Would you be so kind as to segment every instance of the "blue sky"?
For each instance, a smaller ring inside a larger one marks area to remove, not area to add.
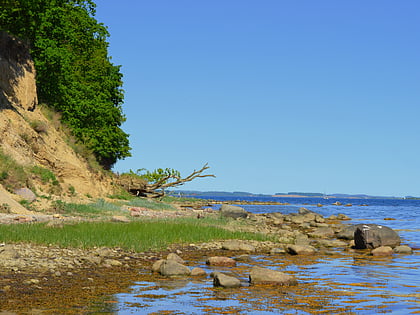
[[[186,175],[208,162],[214,178],[199,179],[183,186],[182,189],[240,191],[269,194],[293,191],[334,193],[363,193],[388,196],[420,195],[420,39],[420,2],[415,0],[396,1],[378,0],[366,1],[306,0],[296,1],[266,0],[229,0],[195,1],[191,0],[115,1],[97,0],[97,20],[105,24],[111,33],[109,51],[114,63],[123,67],[125,97],[124,112],[128,118],[122,128],[129,133],[133,156],[117,163],[113,169],[119,172],[138,169],[173,168]]]

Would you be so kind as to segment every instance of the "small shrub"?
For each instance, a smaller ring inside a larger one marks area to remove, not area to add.
[[[38,166],[34,166],[31,170],[32,173],[39,176],[42,182],[45,184],[49,182],[50,182],[54,185],[58,185],[59,184],[53,172],[48,169]]]
[[[48,129],[48,125],[44,122],[40,121],[32,121],[30,124],[30,125],[36,132],[40,134],[47,133]]]
[[[70,185],[68,189],[70,195],[73,196],[75,195],[75,190],[74,186]]]
[[[24,133],[20,135],[21,138],[28,144],[32,143],[31,142],[31,138],[30,135],[26,134],[28,133]]]
[[[12,191],[17,188],[24,186],[28,186],[28,175],[24,167],[20,165],[12,158],[8,155],[4,153],[0,147],[0,181],[7,190]]]
[[[8,176],[9,176],[7,171],[2,171],[0,174],[0,180],[4,180],[8,178]]]

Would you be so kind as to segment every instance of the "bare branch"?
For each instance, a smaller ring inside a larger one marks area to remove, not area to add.
[[[184,178],[182,178],[173,174],[168,175],[162,178],[158,182],[151,184],[146,184],[144,190],[140,192],[140,193],[152,198],[162,197],[165,193],[164,190],[165,188],[174,187],[180,186],[197,178],[212,177],[217,177],[212,174],[201,174],[205,171],[210,168],[207,162],[202,168],[198,170],[194,170],[191,174]],[[167,181],[171,179],[175,179],[175,181],[169,182]]]

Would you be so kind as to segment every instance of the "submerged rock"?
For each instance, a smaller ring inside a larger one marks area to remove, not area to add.
[[[226,275],[222,273],[218,272],[217,272],[213,274],[213,285],[216,287],[234,288],[242,286],[240,280],[234,277]]]
[[[259,284],[282,285],[296,285],[297,281],[294,276],[278,271],[276,271],[269,269],[256,266],[251,269],[249,277],[249,282],[254,285]]]
[[[371,253],[374,256],[391,256],[393,253],[393,249],[391,247],[387,246],[381,246],[372,250]]]
[[[199,267],[196,267],[191,270],[191,276],[198,276],[196,277],[202,276],[206,276],[207,274],[205,270]]]
[[[413,250],[409,246],[405,245],[399,245],[401,246],[396,246],[393,251],[396,253],[401,254],[412,254]]]

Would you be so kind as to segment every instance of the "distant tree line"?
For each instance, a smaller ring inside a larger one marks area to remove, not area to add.
[[[106,27],[95,19],[95,3],[91,0],[1,0],[0,7],[0,29],[5,31],[27,42],[31,51],[37,73],[37,84],[39,101],[48,105],[61,113],[63,121],[68,124],[77,138],[91,149],[102,166],[109,170],[117,160],[130,156],[130,150],[128,136],[120,127],[125,120],[122,110],[123,96],[121,67],[113,64],[108,55],[108,44],[107,39],[109,35]]]

